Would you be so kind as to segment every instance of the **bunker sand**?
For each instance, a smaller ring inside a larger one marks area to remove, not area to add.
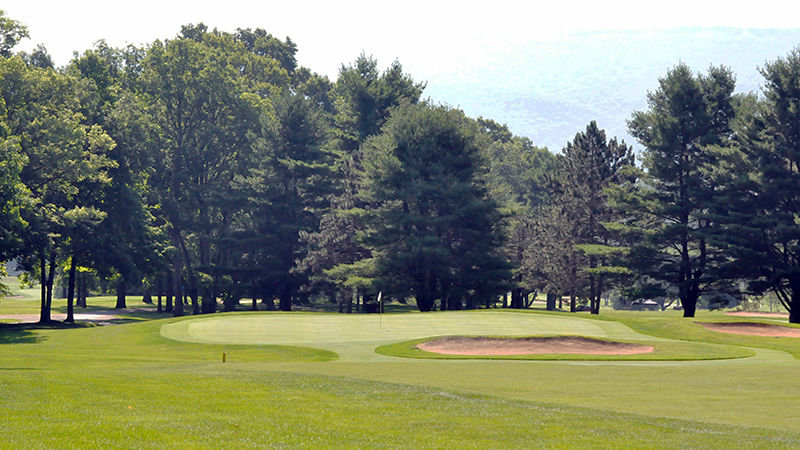
[[[800,329],[777,325],[757,323],[706,323],[700,322],[700,324],[710,330],[723,333],[773,337],[787,337],[800,338]]]
[[[75,313],[73,318],[77,321],[98,322],[107,322],[118,318],[114,315],[105,313]],[[0,315],[0,320],[13,320],[25,323],[33,323],[38,322],[40,318],[40,314],[6,314],[4,315]],[[65,313],[51,313],[51,319],[55,321],[63,321],[67,318]]]
[[[569,337],[539,337],[517,338],[473,337],[449,337],[441,338],[419,344],[417,348],[425,351],[442,354],[484,356],[518,355],[529,354],[584,354],[607,355],[621,355],[649,353],[655,349],[651,346],[615,342],[571,336]]]

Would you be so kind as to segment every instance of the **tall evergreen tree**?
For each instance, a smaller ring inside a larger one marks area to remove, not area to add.
[[[361,290],[371,285],[372,264],[367,263],[370,252],[357,237],[365,231],[360,215],[353,212],[366,207],[364,200],[357,196],[360,184],[358,175],[361,165],[359,149],[366,139],[378,133],[395,108],[402,104],[416,104],[419,100],[425,84],[413,81],[409,75],[403,73],[401,65],[396,61],[382,73],[378,71],[377,61],[362,54],[353,64],[341,68],[336,82],[330,95],[334,106],[333,133],[333,147],[338,153],[334,172],[336,193],[330,200],[330,209],[322,215],[319,231],[305,237],[310,250],[302,265],[310,271],[314,285],[325,289],[340,299],[352,299],[352,289]]]
[[[681,64],[670,70],[660,81],[658,89],[648,94],[648,110],[635,112],[629,123],[630,132],[644,147],[643,163],[645,172],[639,191],[625,200],[627,211],[639,215],[641,228],[649,230],[645,239],[631,248],[631,269],[671,284],[677,286],[685,317],[694,317],[699,295],[719,278],[709,275],[709,271],[716,267],[722,255],[708,241],[713,224],[707,212],[716,199],[714,189],[704,168],[714,164],[714,155],[709,146],[721,144],[730,134],[730,122],[734,115],[732,96],[735,85],[734,75],[725,67],[711,67],[706,75],[694,75],[686,65]]]
[[[756,293],[773,290],[790,314],[789,322],[800,323],[800,229],[797,219],[800,214],[800,48],[796,48],[785,57],[767,63],[761,70],[765,83],[761,100],[752,95],[742,98],[737,109],[738,113],[734,128],[736,133],[732,145],[717,147],[720,163],[709,168],[721,197],[712,212],[719,225],[716,241],[733,258],[727,266],[729,276],[751,279],[750,288]]]
[[[415,296],[419,311],[431,311],[439,299],[443,309],[460,308],[464,301],[471,307],[476,300],[496,295],[508,287],[508,267],[499,253],[501,238],[495,225],[499,218],[497,206],[489,197],[485,182],[486,163],[483,157],[477,126],[457,110],[421,104],[401,106],[391,117],[380,134],[370,139],[362,148],[362,182],[361,197],[375,208],[367,213],[369,228],[367,240],[373,255],[378,283],[390,293],[399,296]]]
[[[608,287],[605,283],[609,277],[625,271],[611,261],[622,250],[603,224],[617,220],[619,214],[608,205],[605,190],[610,187],[631,181],[631,170],[634,166],[634,157],[632,149],[615,138],[608,141],[605,134],[593,120],[583,132],[578,133],[558,157],[559,164],[558,179],[561,186],[560,193],[555,200],[565,206],[575,244],[574,251],[582,252],[583,258],[582,266],[579,270],[588,285],[588,294],[592,313],[596,315],[599,311],[601,295]]]
[[[311,100],[299,95],[287,93],[274,101],[275,119],[267,122],[263,137],[254,144],[259,163],[241,183],[249,191],[252,208],[249,225],[255,234],[253,243],[258,242],[252,250],[254,261],[259,267],[256,271],[261,274],[262,284],[270,284],[274,292],[279,297],[281,310],[291,310],[293,297],[297,296],[300,286],[306,283],[305,274],[296,268],[296,263],[306,256],[300,237],[318,230],[320,212],[327,207],[327,198],[330,193],[330,176],[333,154],[326,146],[328,142],[326,124],[319,109]]]

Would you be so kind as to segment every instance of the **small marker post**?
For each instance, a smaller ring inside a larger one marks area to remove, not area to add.
[[[222,362],[225,363],[226,361],[226,354],[224,351],[222,354]]]

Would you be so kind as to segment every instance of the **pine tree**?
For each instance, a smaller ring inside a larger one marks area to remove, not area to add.
[[[501,238],[496,225],[500,217],[495,202],[489,198],[484,179],[486,164],[481,152],[481,143],[476,125],[457,110],[421,104],[402,106],[392,115],[380,134],[370,139],[362,148],[362,188],[359,196],[376,208],[367,213],[369,228],[366,242],[372,251],[378,284],[395,296],[415,296],[419,311],[431,311],[438,299],[444,309],[458,309],[466,302],[467,306],[475,305],[476,300],[497,295],[508,286],[509,268],[499,254]]]
[[[625,251],[603,224],[617,220],[619,214],[607,204],[606,189],[631,181],[630,169],[634,167],[634,157],[632,148],[614,138],[608,141],[605,134],[593,120],[583,132],[578,133],[558,157],[559,164],[558,179],[561,189],[554,201],[562,204],[568,217],[574,244],[574,251],[580,252],[583,256],[579,272],[588,285],[588,294],[592,314],[598,314],[602,291],[608,288],[607,278],[628,272],[612,262],[616,256]]]
[[[715,239],[733,259],[726,265],[730,277],[750,278],[750,289],[757,294],[769,290],[774,291],[790,314],[789,322],[800,323],[800,227],[796,221],[800,211],[800,48],[796,48],[785,57],[768,63],[760,70],[765,79],[764,98],[758,99],[753,95],[742,98],[739,102],[734,141],[729,145],[716,148],[720,163],[708,168],[722,197],[712,213],[720,225]]]
[[[716,200],[714,186],[710,184],[706,167],[714,165],[714,153],[709,150],[709,146],[722,144],[730,133],[730,122],[734,115],[732,96],[735,84],[733,74],[725,67],[711,67],[706,75],[694,75],[686,65],[681,64],[672,69],[660,80],[658,89],[648,94],[648,110],[635,112],[629,123],[629,129],[644,147],[644,176],[637,192],[620,200],[629,214],[638,217],[638,227],[648,231],[642,235],[643,239],[631,248],[630,269],[677,287],[685,317],[694,317],[697,301],[701,294],[720,279],[710,274],[724,256],[710,244],[709,237],[714,225],[707,212]]]

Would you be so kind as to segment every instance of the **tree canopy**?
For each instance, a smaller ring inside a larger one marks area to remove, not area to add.
[[[679,63],[658,80],[644,110],[633,112],[628,125],[641,150],[610,136],[593,120],[555,154],[490,118],[470,118],[461,110],[422,97],[426,84],[415,80],[396,59],[383,69],[365,53],[341,67],[335,81],[298,64],[296,43],[261,29],[217,30],[200,23],[183,26],[174,37],[116,49],[104,41],[77,53],[65,67],[55,67],[44,45],[19,53],[13,48],[29,35],[26,26],[0,13],[0,261],[15,260],[28,283],[41,286],[41,322],[49,322],[54,289],[66,286],[70,321],[73,299],[85,297],[87,274],[117,294],[117,308],[125,308],[129,293],[166,295],[165,310],[179,316],[189,304],[194,314],[236,309],[244,298],[283,310],[325,302],[337,302],[340,311],[374,310],[378,296],[415,304],[421,311],[504,306],[527,308],[544,292],[551,310],[566,296],[573,311],[586,304],[595,314],[614,288],[630,299],[676,297],[690,318],[704,295],[776,294],[791,313],[790,321],[800,323],[800,230],[797,223],[800,179],[800,49],[763,66],[764,92],[734,95],[735,77],[728,68],[713,66],[700,74]]]

